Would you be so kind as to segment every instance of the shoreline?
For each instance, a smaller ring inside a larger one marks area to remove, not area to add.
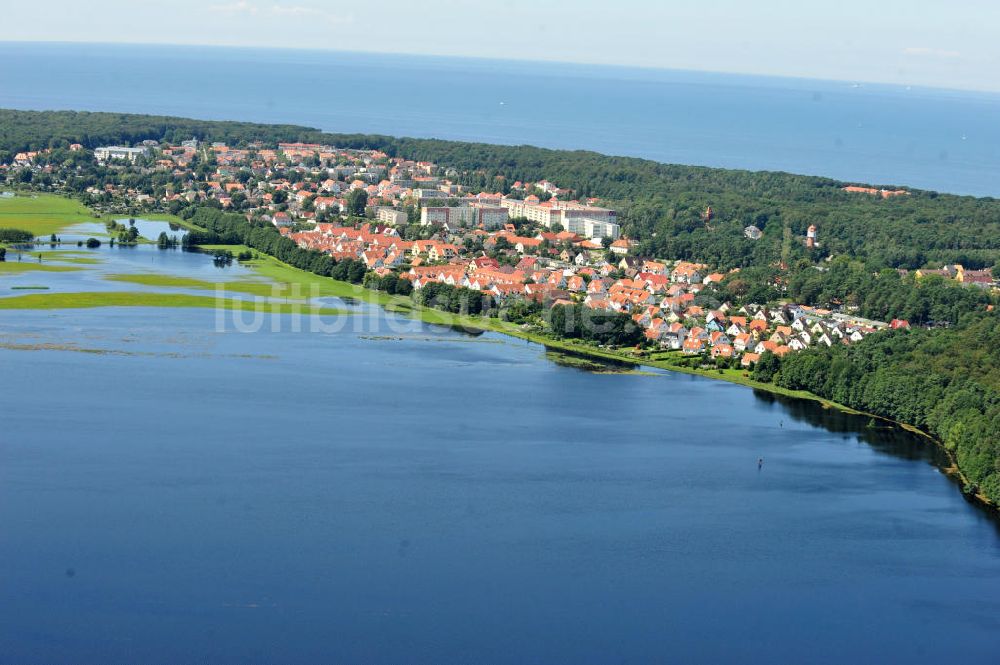
[[[410,297],[394,295],[307,272],[284,263],[275,258],[253,250],[257,258],[241,264],[278,285],[309,287],[317,290],[316,295],[352,299],[381,307],[384,311],[470,334],[493,332],[539,345],[545,350],[607,363],[619,363],[674,372],[718,380],[785,397],[817,402],[824,408],[852,415],[865,416],[893,425],[929,441],[945,454],[951,466],[939,469],[958,484],[964,497],[1000,516],[1000,507],[980,493],[970,494],[964,490],[970,483],[959,467],[953,453],[932,435],[912,425],[843,405],[806,391],[798,391],[752,380],[745,369],[703,369],[676,365],[668,361],[624,351],[597,348],[591,345],[550,338],[542,333],[495,318],[456,314],[416,304]],[[95,307],[121,305],[184,306],[179,298],[169,304],[172,294],[158,294],[166,297],[157,299],[156,294],[143,294],[149,297],[147,302],[122,298],[116,303],[92,303],[84,306]],[[30,303],[26,308],[0,304],[0,309],[37,309],[43,300],[57,301],[52,294],[9,297],[11,302]],[[220,248],[235,252],[248,248],[237,245],[205,245],[194,250],[207,253]],[[161,218],[155,221],[177,221],[173,215],[146,214],[141,219]],[[223,309],[246,309],[250,302],[231,303],[227,301]],[[209,297],[205,295],[205,302],[191,303],[198,307],[209,307]],[[327,308],[315,313],[346,313]],[[280,308],[281,313],[295,313],[300,310]],[[670,351],[671,357],[683,357],[678,352]],[[198,228],[188,223],[182,223],[184,228]],[[189,296],[191,301],[199,300]]]
[[[563,347],[528,335],[506,332],[499,332],[543,345],[545,349],[600,360],[632,364],[638,367],[646,367],[696,376],[720,381],[793,399],[818,402],[823,409],[833,409],[849,415],[868,417],[883,422],[926,440],[947,456],[950,466],[937,468],[960,486],[959,490],[965,498],[991,511],[995,517],[1000,518],[1000,504],[995,504],[981,493],[972,494],[965,492],[964,487],[971,483],[959,467],[953,452],[931,434],[913,425],[876,414],[856,409],[805,391],[795,391],[772,384],[758,382],[748,378],[741,380],[726,373],[720,373],[716,370],[688,368],[650,360],[616,354],[612,352],[604,353],[597,349],[593,350]]]
[[[960,484],[959,490],[965,498],[991,511],[994,516],[1000,517],[1000,504],[995,504],[981,493],[969,494],[963,490],[970,483],[959,467],[953,452],[932,435],[910,424],[897,421],[887,417],[853,408],[805,391],[790,390],[773,384],[757,382],[749,378],[745,370],[712,370],[677,366],[665,361],[638,356],[630,353],[599,349],[592,346],[554,339],[490,317],[471,317],[417,305],[409,297],[392,295],[353,284],[315,275],[283,263],[265,254],[264,258],[250,261],[243,264],[259,273],[276,280],[298,277],[303,279],[295,280],[304,285],[324,281],[333,285],[337,297],[349,297],[380,306],[388,312],[416,318],[429,325],[439,325],[470,333],[494,332],[540,345],[547,351],[554,351],[606,362],[623,363],[713,379],[790,398],[818,402],[823,408],[836,410],[851,415],[864,416],[892,425],[927,440],[945,454],[950,463],[949,467],[937,467],[947,476]],[[278,268],[261,271],[261,263],[271,263]]]

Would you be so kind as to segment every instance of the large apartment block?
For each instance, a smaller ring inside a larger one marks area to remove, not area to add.
[[[95,157],[98,161],[121,160],[126,160],[130,162],[135,162],[138,158],[149,154],[149,147],[143,147],[106,146],[96,148],[94,152]]]
[[[394,225],[405,225],[407,222],[407,216],[406,212],[389,207],[377,207],[376,217],[377,221],[385,224]]]
[[[482,225],[484,229],[490,230],[502,227],[508,220],[508,212],[506,208],[474,204],[470,206],[450,207],[421,207],[421,225],[442,225],[472,227]]]
[[[595,219],[584,217],[569,217],[563,224],[565,230],[592,239],[601,239],[608,237],[615,241],[620,235],[620,226],[616,223],[605,221],[601,219]]]
[[[511,218],[525,218],[549,228],[558,223],[566,230],[592,239],[608,237],[615,239],[620,236],[620,228],[617,222],[617,214],[614,210],[572,202],[552,201],[541,203],[511,199],[502,199],[501,206],[507,209]]]

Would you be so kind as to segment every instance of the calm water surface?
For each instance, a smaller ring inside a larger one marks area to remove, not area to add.
[[[141,237],[156,242],[161,233],[165,233],[170,238],[175,238],[179,243],[186,230],[178,225],[163,221],[148,220],[140,218],[120,218],[116,221],[124,225],[134,225]]]
[[[290,317],[271,318],[260,332],[241,334],[210,310],[115,309],[0,313],[3,420],[0,430],[0,640],[5,663],[362,662],[637,662],[742,663],[949,662],[960,644],[963,663],[995,663],[1000,633],[1000,532],[996,522],[967,502],[934,465],[938,453],[910,435],[802,402],[784,402],[734,385],[670,373],[597,375],[549,363],[538,346],[490,334],[474,337],[381,315],[346,317],[338,333],[292,333]],[[105,251],[103,271],[120,271],[119,257],[143,257],[137,253]],[[173,260],[211,265],[208,257],[163,251],[160,261]],[[70,273],[34,274],[34,280],[68,280]]]

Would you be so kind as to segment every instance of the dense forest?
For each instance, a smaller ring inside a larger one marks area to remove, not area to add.
[[[755,378],[789,388],[806,390],[844,405],[913,425],[933,435],[954,453],[959,466],[972,485],[967,490],[981,492],[994,501],[1000,501],[1000,324],[995,316],[968,315],[955,330],[922,329],[873,335],[852,346],[817,347],[781,358],[766,354],[754,371]]]
[[[268,125],[255,123],[204,121],[172,117],[98,112],[56,111],[24,111],[0,109],[0,158],[3,151],[11,153],[50,148],[65,147],[73,143],[79,143],[90,149],[108,144],[134,144],[146,140],[165,140],[176,143],[191,138],[213,141],[224,141],[233,145],[259,141],[268,143],[309,139],[317,134],[317,130],[291,125]]]
[[[643,329],[638,326],[628,314],[610,311],[592,310],[578,303],[570,305],[559,305],[552,307],[549,313],[548,324],[550,332],[555,337],[565,339],[579,339],[597,344],[619,346],[632,346],[640,343],[644,340]]]
[[[963,315],[976,311],[982,312],[997,304],[997,298],[987,289],[971,287],[935,275],[919,278],[913,273],[905,273],[887,268],[874,272],[863,264],[845,257],[818,265],[802,262],[783,270],[771,266],[753,267],[729,274],[723,282],[725,297],[738,304],[763,303],[786,299],[798,303],[834,309],[845,307],[867,318],[884,321],[902,319],[916,325],[957,324]],[[722,303],[708,303],[714,307]]]
[[[330,134],[306,127],[195,120],[157,116],[77,112],[37,112],[0,110],[0,161],[21,150],[63,146],[76,141],[90,148],[109,143],[133,143],[147,139],[178,141],[192,137],[243,145],[256,140],[271,144],[281,141],[324,142],[347,148],[371,148],[456,169],[460,181],[472,187],[507,191],[512,181],[549,179],[581,196],[595,196],[620,209],[626,232],[641,242],[641,253],[702,261],[722,267],[749,266],[846,254],[871,266],[914,269],[930,264],[961,263],[968,268],[992,267],[1000,261],[1000,201],[915,190],[908,196],[886,198],[843,192],[841,181],[775,172],[755,172],[663,164],[644,159],[606,156],[599,153],[369,135]],[[801,241],[811,223],[819,228],[819,248],[807,249]],[[745,239],[743,229],[752,223],[764,233],[757,241]],[[712,220],[704,214],[711,205]]]

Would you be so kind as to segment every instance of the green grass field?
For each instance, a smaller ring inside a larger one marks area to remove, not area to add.
[[[12,198],[0,198],[0,228],[17,228],[32,232],[37,237],[49,236],[53,233],[57,234],[69,227],[79,223],[92,222],[102,223],[111,219],[128,219],[122,215],[113,215],[97,216],[84,205],[72,199],[56,195],[39,194],[32,196],[16,196]],[[204,230],[177,216],[163,213],[142,213],[135,217],[151,221],[163,221],[175,224],[189,230]]]
[[[215,291],[220,286],[226,291],[269,297],[289,297],[300,300],[307,293],[295,293],[293,286],[286,283],[268,283],[243,280],[239,281],[214,282],[178,276],[152,273],[141,273],[137,274],[119,274],[109,275],[104,278],[113,281],[151,286],[195,289]]]
[[[24,252],[24,261],[37,261],[37,257],[41,255],[43,262],[48,261],[56,261],[62,263],[67,263],[85,265],[95,265],[103,262],[100,256],[89,250],[38,250],[37,248],[28,252]],[[8,250],[8,262],[12,257],[16,261],[16,250]]]
[[[47,236],[53,233],[58,233],[66,228],[79,223],[101,221],[87,208],[77,201],[60,196],[40,194],[36,196],[16,196],[12,198],[0,198],[0,228],[16,228],[29,231],[38,236]]]
[[[10,261],[0,262],[0,276],[11,274],[22,274],[26,272],[38,271],[45,272],[64,272],[82,270],[80,267],[53,264],[44,262],[40,263],[35,259],[27,259],[21,262],[15,261]]]
[[[259,303],[229,299],[217,299],[211,296],[179,294],[132,292],[84,292],[80,293],[53,293],[20,295],[7,298],[0,298],[0,310],[29,309],[37,310],[109,307],[188,307],[213,308],[283,314],[295,313],[325,315],[346,315],[352,313],[341,309],[325,307],[317,308],[294,303]]]
[[[204,252],[209,253],[219,250],[228,250],[235,256],[244,251],[259,254],[246,245],[215,245],[208,244],[204,245],[199,245],[197,248]]]

